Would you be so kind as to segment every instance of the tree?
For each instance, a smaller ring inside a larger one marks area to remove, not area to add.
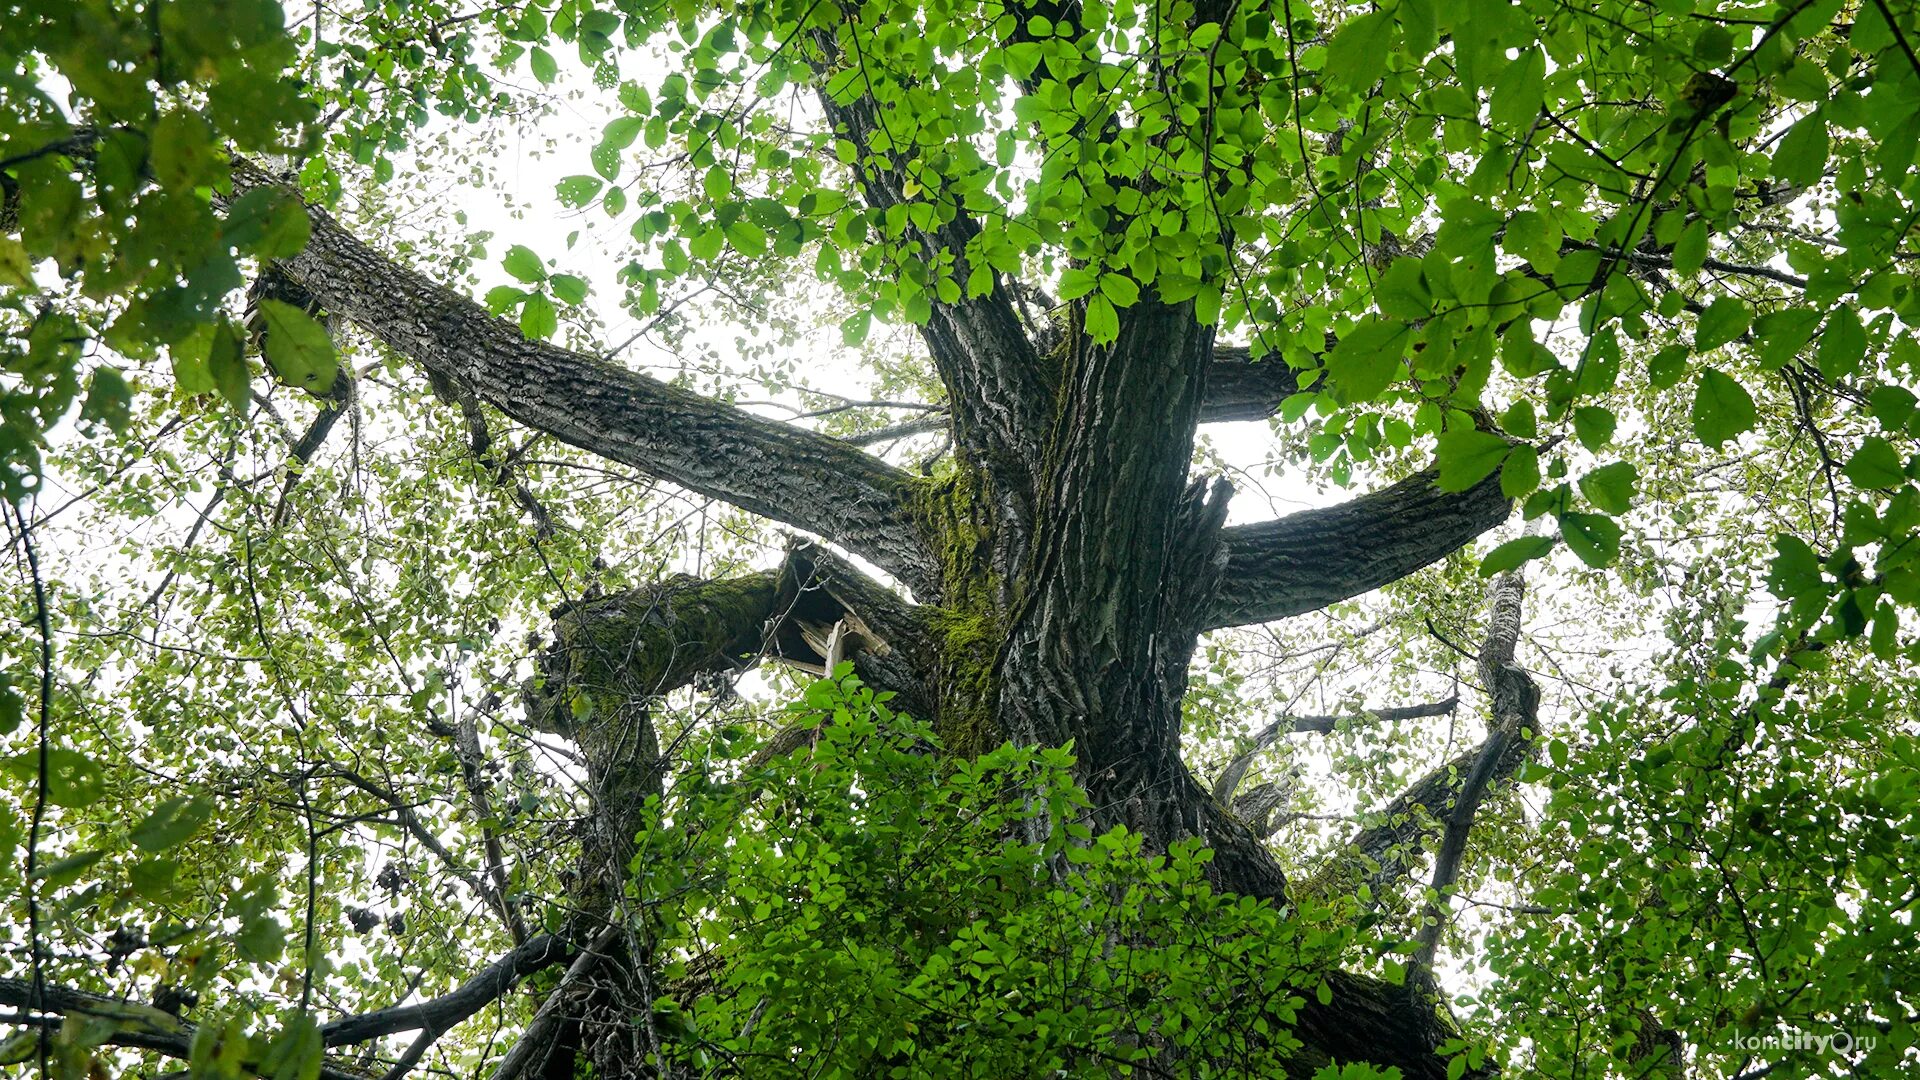
[[[23,1034],[11,1057],[82,1072],[109,1046],[187,1059],[195,1073],[404,1077],[429,1055],[498,1076],[960,1071],[1343,1076],[1758,1074],[1742,1037],[1784,1022],[1877,1033],[1845,1060],[1872,1071],[1910,1054],[1916,753],[1910,611],[1920,598],[1913,208],[1920,195],[1920,11],[1898,0],[1632,4],[1005,4],[377,3],[290,19],[272,0],[123,4],[9,6],[0,273],[10,337],[0,452],[29,635],[10,646],[16,784],[0,835],[26,852],[13,883],[26,932],[0,990]],[[696,336],[700,296],[779,306],[764,350],[830,313],[848,350],[881,325],[912,326],[921,354],[878,375],[926,394],[920,420],[822,431],[643,374],[599,342],[585,274],[514,245],[484,306],[459,289],[487,236],[409,235],[391,193],[539,98],[508,73],[565,86],[568,50],[614,114],[558,198],[630,226],[619,286],[647,328]],[[1398,672],[1436,654],[1472,693],[1229,731],[1235,629],[1311,614],[1385,588]],[[1309,824],[1266,756],[1283,737],[1451,717],[1470,699],[1478,744],[1437,757],[1312,861],[1272,837]],[[96,557],[42,573],[47,477],[92,488],[107,519],[156,514],[178,487],[215,481],[183,537],[128,603]],[[1604,648],[1652,612],[1676,647],[1547,713],[1521,653],[1524,567],[1586,616]],[[1226,525],[1233,485],[1205,471],[1204,423],[1268,418],[1298,467],[1366,494],[1260,523]],[[771,566],[740,545],[711,573],[669,541],[633,581],[597,559],[679,491],[802,533]],[[732,678],[765,659],[824,675],[771,735],[726,722]],[[367,884],[437,932],[419,959],[343,942],[379,929]],[[593,461],[671,485],[592,498],[552,473]],[[1510,922],[1463,935],[1453,903],[1472,879],[1504,888]],[[866,448],[919,430],[951,441],[921,467]],[[484,935],[426,900],[457,882],[490,913]],[[1441,990],[1443,941],[1480,948],[1481,973]],[[485,1008],[521,1029],[503,1048],[461,1025]],[[360,856],[368,837],[394,838],[437,868]],[[559,597],[542,643],[519,650],[513,629]],[[357,433],[334,467],[321,454],[343,415]],[[1490,615],[1467,646],[1452,637],[1483,598]],[[83,437],[59,426],[84,387]]]

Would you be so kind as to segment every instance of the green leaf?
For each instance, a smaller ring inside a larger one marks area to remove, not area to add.
[[[132,831],[130,838],[135,846],[147,851],[161,851],[177,845],[192,836],[212,815],[214,804],[202,797],[177,796],[165,800]]]
[[[258,310],[265,323],[264,347],[268,364],[286,384],[319,394],[329,391],[337,374],[338,360],[334,344],[326,329],[300,307],[270,299],[261,299]]]
[[[547,272],[545,265],[536,253],[522,245],[514,245],[508,251],[502,262],[503,268],[516,279],[528,283],[538,283],[546,280]]]
[[[1139,285],[1128,276],[1117,274],[1102,274],[1098,283],[1100,291],[1116,308],[1124,309],[1133,306],[1139,299]]]
[[[1430,318],[1433,313],[1433,297],[1425,281],[1420,260],[1410,257],[1402,257],[1394,262],[1376,283],[1373,296],[1382,313],[1410,322]]]
[[[1482,562],[1478,572],[1481,577],[1488,578],[1542,556],[1550,551],[1555,542],[1550,536],[1526,536],[1502,543],[1489,552]]]
[[[541,340],[549,338],[556,332],[558,326],[557,311],[551,300],[543,293],[534,293],[527,298],[522,308],[519,323],[522,332],[528,339]]]
[[[1700,271],[1708,252],[1708,230],[1704,218],[1696,218],[1685,227],[1674,245],[1672,256],[1672,267],[1677,276],[1692,277]]]
[[[1824,117],[1818,110],[1795,124],[1781,140],[1773,156],[1770,171],[1773,177],[1793,186],[1810,186],[1821,177],[1829,155],[1829,138]]]
[[[242,340],[223,323],[213,334],[209,348],[208,361],[208,373],[215,387],[221,395],[236,411],[245,412],[251,403],[251,371],[248,365]]]
[[[1532,402],[1522,396],[1514,400],[1500,416],[1500,427],[1506,433],[1521,439],[1535,439],[1538,435],[1538,422]]]
[[[68,749],[53,747],[46,752],[47,800],[52,805],[77,809],[86,807],[99,800],[105,793],[105,778],[98,764],[84,754]],[[22,752],[0,761],[0,769],[27,784],[29,792],[37,788],[41,755],[36,749]]]
[[[35,877],[44,883],[46,889],[60,889],[75,882],[87,870],[99,862],[106,853],[101,850],[88,850],[62,858],[37,868]]]
[[[324,1065],[324,1039],[318,1024],[308,1012],[290,1012],[283,1027],[269,1043],[261,1062],[260,1074],[271,1080],[316,1080]]]
[[[872,316],[870,311],[862,309],[847,318],[840,323],[844,343],[852,348],[862,344],[869,333]]]
[[[1501,467],[1501,487],[1503,495],[1511,501],[1523,498],[1538,488],[1541,477],[1537,450],[1529,445],[1514,446]]]
[[[1578,481],[1580,490],[1592,504],[1609,514],[1623,514],[1629,509],[1638,477],[1637,467],[1631,463],[1622,461],[1609,464],[1588,473]]]
[[[1103,295],[1096,295],[1087,300],[1085,320],[1086,330],[1091,340],[1098,344],[1107,344],[1117,339],[1119,332],[1119,319],[1113,304]]]
[[[1817,595],[1823,599],[1826,594],[1825,579],[1819,557],[1802,539],[1789,534],[1775,536],[1774,546],[1777,553],[1769,565],[1768,586],[1775,596],[1786,599]]]
[[[1849,459],[1844,470],[1849,480],[1863,488],[1883,489],[1901,486],[1906,480],[1904,464],[1900,456],[1890,443],[1878,436],[1870,436],[1863,440],[1861,446]]]
[[[1829,87],[1827,76],[1819,64],[1804,58],[1796,58],[1785,71],[1775,77],[1774,87],[1786,98],[1804,102],[1822,102],[1828,97]]]
[[[491,314],[498,316],[522,303],[528,295],[526,291],[510,285],[501,285],[489,290],[484,296],[484,304]]]
[[[4,672],[0,672],[0,736],[8,735],[19,728],[25,719],[23,698],[11,684]],[[0,853],[7,850],[4,840],[6,833],[4,822],[4,815],[0,815]]]
[[[1787,308],[1763,314],[1753,323],[1753,331],[1760,344],[1759,350],[1761,365],[1765,370],[1777,370],[1801,355],[1821,321],[1821,312],[1808,308]]]
[[[706,227],[689,241],[688,246],[689,253],[696,259],[705,262],[711,261],[717,257],[726,241],[726,235],[722,227],[714,224]]]
[[[1695,41],[1693,54],[1702,63],[1709,66],[1719,66],[1731,59],[1733,44],[1732,34],[1723,26],[1714,22],[1709,22],[1700,29]]]
[[[12,288],[28,289],[32,287],[32,260],[23,245],[11,237],[0,235],[0,286]]]
[[[1754,402],[1741,384],[1716,368],[1708,368],[1702,372],[1696,387],[1691,413],[1694,432],[1708,446],[1718,449],[1721,445],[1752,428],[1757,418]]]
[[[163,116],[152,130],[150,164],[154,177],[166,189],[180,191],[210,183],[217,177],[220,166],[214,130],[205,118],[190,110],[176,109]]]
[[[1573,421],[1577,439],[1587,449],[1596,451],[1611,443],[1617,422],[1615,415],[1611,410],[1597,406],[1581,406],[1573,412]]]
[[[1816,355],[1817,365],[1822,375],[1831,380],[1845,379],[1855,374],[1860,368],[1866,356],[1868,345],[1867,333],[1857,314],[1850,305],[1841,305],[1830,314],[1822,331]]]
[[[181,865],[174,859],[158,858],[139,862],[129,868],[129,877],[132,890],[138,895],[149,900],[166,900],[169,896]]]
[[[600,144],[608,146],[615,150],[624,150],[632,145],[643,129],[644,118],[636,116],[622,116],[610,121],[603,130]]]
[[[1685,373],[1689,351],[1684,345],[1674,344],[1662,349],[1648,361],[1648,381],[1655,389],[1666,390],[1677,384]]]
[[[563,178],[556,186],[557,195],[562,204],[569,207],[579,207],[584,206],[593,200],[606,184],[599,176],[581,174]]]
[[[557,75],[558,65],[554,58],[542,47],[536,45],[529,50],[529,58],[532,74],[543,85],[551,84]]]
[[[1506,130],[1523,132],[1530,129],[1538,119],[1543,104],[1546,85],[1545,72],[1545,56],[1538,47],[1523,49],[1518,58],[1505,64],[1496,78],[1491,91],[1489,113],[1492,122]]]
[[[1472,488],[1499,467],[1511,448],[1509,443],[1501,437],[1472,428],[1457,428],[1440,436],[1436,447],[1439,466],[1438,485],[1443,491],[1460,492]]]
[[[1750,314],[1745,304],[1736,297],[1724,296],[1717,299],[1700,314],[1695,331],[1695,350],[1703,353],[1731,342],[1739,337],[1748,327]]]
[[[1403,358],[1411,334],[1405,324],[1369,314],[1343,336],[1326,358],[1330,384],[1350,403],[1375,399],[1404,371]]]
[[[1561,514],[1559,520],[1563,538],[1572,552],[1590,567],[1601,568],[1609,564],[1617,557],[1621,531],[1614,519],[1603,514],[1570,513]]]
[[[232,937],[236,951],[242,959],[255,963],[272,963],[279,960],[285,948],[285,930],[273,915],[261,915],[244,922],[239,932]]]
[[[1561,227],[1556,219],[1541,212],[1528,210],[1515,213],[1508,221],[1502,236],[1502,246],[1508,253],[1525,260],[1538,272],[1551,274],[1560,263],[1560,249],[1563,239]]]
[[[1869,410],[1886,431],[1899,431],[1906,425],[1920,404],[1920,399],[1912,392],[1902,387],[1890,385],[1874,387],[1869,396]]]
[[[756,257],[765,253],[768,247],[767,233],[762,227],[744,218],[740,218],[725,227],[725,235],[727,239],[736,250],[749,257]]]
[[[81,412],[82,420],[102,423],[115,432],[125,432],[129,423],[132,392],[122,375],[112,367],[96,368],[89,378],[89,390]]]
[[[617,179],[623,168],[623,157],[621,151],[605,143],[599,143],[589,150],[589,160],[598,175],[609,181]]]
[[[1384,71],[1391,48],[1395,27],[1391,14],[1383,11],[1375,11],[1346,20],[1328,44],[1325,71],[1328,82],[1354,89],[1363,89],[1374,85]]]
[[[556,298],[569,305],[578,305],[585,300],[588,290],[588,283],[578,276],[567,274],[552,274],[548,280],[549,287]]]
[[[289,257],[304,249],[311,235],[311,221],[303,204],[291,192],[279,187],[264,186],[255,189],[235,200],[228,212],[224,230],[226,242],[263,259],[280,259]]]

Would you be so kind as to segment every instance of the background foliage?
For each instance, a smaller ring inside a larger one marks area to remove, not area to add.
[[[569,748],[524,727],[513,702],[554,602],[686,570],[709,575],[764,560],[773,540],[761,523],[522,432],[506,448],[557,527],[544,527],[474,454],[467,422],[394,356],[279,299],[240,313],[259,266],[306,244],[307,217],[280,191],[223,200],[230,152],[261,157],[401,259],[476,294],[531,335],[670,368],[688,386],[774,400],[838,435],[882,430],[901,413],[849,401],[943,402],[903,330],[1006,273],[1035,282],[1094,341],[1110,340],[1143,295],[1192,300],[1221,333],[1301,379],[1270,433],[1202,448],[1254,500],[1312,497],[1436,464],[1454,489],[1495,474],[1525,518],[1491,544],[1322,615],[1210,638],[1188,706],[1188,757],[1207,771],[1273,717],[1436,698],[1472,672],[1444,642],[1477,640],[1481,576],[1525,561],[1536,584],[1527,660],[1549,683],[1546,757],[1483,811],[1444,974],[1473,1055],[1493,1053],[1518,1075],[1620,1075],[1645,1029],[1683,1031],[1698,1075],[1894,1074],[1915,1044],[1916,606],[1920,601],[1915,223],[1920,220],[1920,12],[1902,0],[1383,3],[1101,4],[1064,17],[996,4],[356,3],[11,2],[0,9],[0,471],[13,557],[0,701],[0,870],[9,934],[1,970],[181,1008],[203,1031],[202,1074],[317,1069],[315,1017],[444,992],[513,940],[512,920],[557,925],[584,798]],[[997,841],[1023,818],[990,796],[1012,774],[1071,804],[1057,754],[1009,750],[947,774],[917,750],[924,734],[853,689],[814,688],[776,672],[741,696],[675,698],[658,717],[677,764],[641,881],[694,947],[721,942],[737,960],[721,993],[665,1014],[702,1069],[786,1068],[771,1046],[830,1045],[829,1068],[1006,1068],[1005,1054],[1098,1073],[1146,1026],[1195,1038],[1191,1068],[1259,1072],[1236,1008],[1316,988],[1292,975],[1319,957],[1390,972],[1418,909],[1340,896],[1285,922],[1204,890],[1195,851],[1147,859],[1123,836]],[[1410,781],[1478,736],[1473,707],[1432,728],[1352,724],[1262,758],[1256,779],[1301,774],[1275,847],[1301,880]],[[868,99],[884,122],[870,149],[914,164],[901,204],[875,212],[851,196],[861,154],[801,91],[817,81],[837,107]],[[756,795],[734,773],[786,699],[833,714],[809,764],[777,762]],[[522,994],[435,1050],[432,1066],[467,1073],[496,1058],[535,1000]],[[553,142],[566,163],[551,199],[493,214],[506,159]],[[1877,1037],[1855,1057],[1750,1053],[1738,1039],[1788,1028]],[[337,379],[351,379],[350,433],[296,460]],[[964,210],[983,224],[953,259],[904,239]],[[78,1075],[112,1021],[64,1026],[52,1065]],[[1148,945],[1110,949],[1084,927],[1127,927]],[[919,856],[915,903],[899,901],[900,860]],[[915,464],[942,450],[925,438],[884,448]],[[800,359],[832,352],[857,375],[816,374]]]

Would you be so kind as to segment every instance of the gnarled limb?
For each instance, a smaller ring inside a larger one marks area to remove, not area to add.
[[[580,448],[766,517],[805,529],[854,550],[917,589],[938,589],[932,561],[907,513],[908,475],[836,439],[765,419],[679,389],[601,359],[524,337],[516,327],[490,315],[479,305],[380,254],[354,237],[323,211],[309,207],[313,236],[303,252],[277,264],[281,272],[313,296],[330,314],[349,320],[423,368],[467,389],[513,419]],[[232,164],[236,194],[277,181],[254,163],[236,158]]]
[[[1538,687],[1528,672],[1514,661],[1525,593],[1524,580],[1517,571],[1509,571],[1497,577],[1493,585],[1488,634],[1478,661],[1479,673],[1491,701],[1492,729],[1469,770],[1464,775],[1445,826],[1432,877],[1433,898],[1418,936],[1419,949],[1413,958],[1426,977],[1431,978],[1433,960],[1447,916],[1447,894],[1457,879],[1471,825],[1482,798],[1511,745],[1531,738],[1537,725]]]
[[[1484,790],[1513,776],[1536,750],[1538,690],[1530,675],[1514,661],[1524,591],[1516,575],[1504,575],[1493,587],[1489,631],[1479,659],[1490,708],[1490,735],[1477,746],[1453,757],[1415,782],[1384,809],[1377,824],[1359,830],[1344,849],[1319,870],[1309,888],[1345,887],[1360,880],[1369,880],[1376,899],[1384,897],[1410,873],[1430,832],[1429,821],[1459,822],[1448,883],[1457,866],[1474,809]]]
[[[323,1040],[328,1047],[352,1045],[402,1031],[421,1030],[442,1034],[506,994],[520,979],[564,961],[574,950],[559,936],[541,934],[510,951],[447,994],[421,1003],[400,1005],[333,1021],[322,1027]]]
[[[1442,492],[1434,482],[1436,474],[1431,468],[1385,488],[1332,507],[1303,511],[1270,521],[1223,530],[1229,560],[1221,586],[1202,619],[1204,629],[1264,622],[1301,614],[1383,586],[1451,553],[1508,518],[1511,506],[1493,477],[1462,493]]]

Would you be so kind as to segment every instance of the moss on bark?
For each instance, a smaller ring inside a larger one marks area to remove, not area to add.
[[[1006,739],[995,718],[993,669],[1005,636],[1005,622],[1000,606],[1001,582],[992,564],[993,519],[982,476],[969,466],[953,465],[941,474],[917,483],[911,505],[928,547],[937,553],[942,583],[941,601],[930,610],[938,654],[939,706],[934,728],[950,752],[973,758]]]

